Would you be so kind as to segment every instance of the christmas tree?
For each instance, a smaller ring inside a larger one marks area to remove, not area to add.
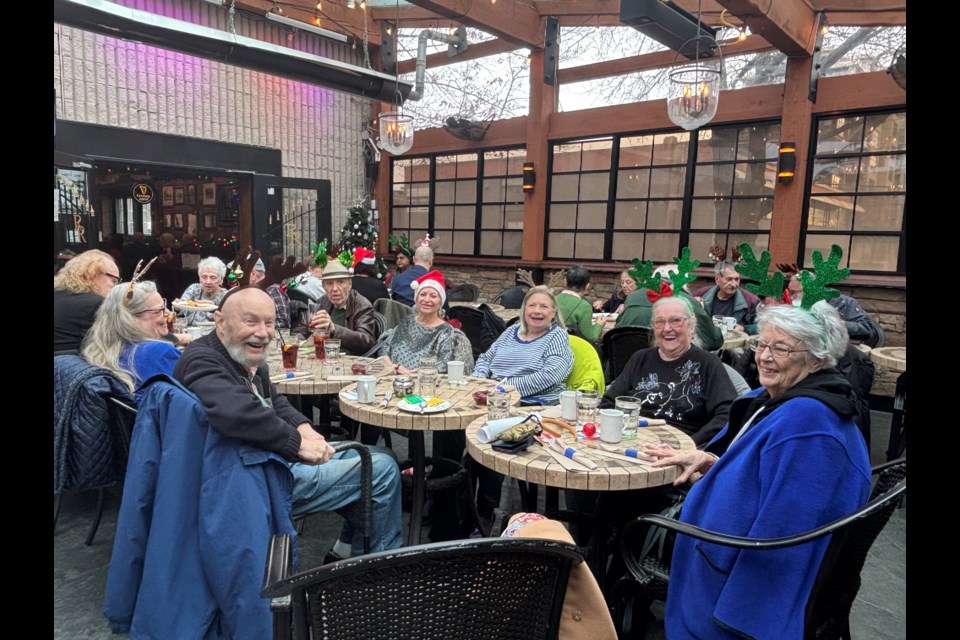
[[[378,235],[378,228],[371,220],[371,214],[365,205],[366,199],[361,197],[348,209],[347,218],[341,230],[339,241],[339,251],[348,251],[351,255],[358,246],[376,251]],[[387,272],[386,266],[381,256],[377,255],[376,263],[377,277],[382,280]]]

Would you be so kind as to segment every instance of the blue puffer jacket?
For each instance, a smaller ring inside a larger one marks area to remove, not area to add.
[[[259,597],[270,536],[279,533],[295,534],[291,519],[292,476],[286,463],[277,455],[221,435],[208,424],[202,403],[182,385],[166,376],[156,376],[145,382],[133,435],[106,590],[104,612],[114,633],[130,633],[132,638],[192,640],[221,638],[261,640],[272,637],[269,600]]]
[[[111,421],[116,419],[116,412],[107,399],[112,396],[132,406],[135,400],[125,385],[109,371],[92,365],[76,355],[54,356],[54,492],[92,489],[117,483],[123,479],[124,452],[122,444],[114,441]]]

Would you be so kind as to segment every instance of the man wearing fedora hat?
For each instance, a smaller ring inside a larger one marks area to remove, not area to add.
[[[338,260],[331,260],[323,271],[322,284],[325,295],[318,303],[318,309],[309,320],[310,328],[327,327],[329,337],[340,339],[342,352],[352,355],[361,355],[367,353],[377,341],[376,323],[373,306],[367,299],[352,289],[353,274]]]

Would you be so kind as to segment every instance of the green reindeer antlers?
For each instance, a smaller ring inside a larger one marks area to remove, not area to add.
[[[352,268],[353,262],[353,256],[351,252],[344,250],[338,254],[336,259],[348,269]]]
[[[327,254],[328,240],[324,239],[321,243],[310,243],[311,260],[314,265],[321,268],[325,267],[328,261],[329,257]]]
[[[850,268],[838,269],[842,256],[842,250],[839,245],[833,244],[828,259],[824,260],[820,251],[816,250],[812,252],[813,272],[803,271],[797,276],[803,288],[803,294],[800,305],[804,309],[809,309],[818,301],[831,299],[840,295],[838,290],[829,288],[829,285],[838,283],[850,276]]]
[[[639,288],[647,289],[653,291],[658,291],[661,279],[660,273],[654,274],[654,269],[652,261],[641,262],[637,257],[632,260],[635,268],[626,271],[634,280]]]
[[[697,276],[691,272],[700,265],[700,260],[690,259],[691,252],[689,247],[684,247],[680,253],[680,257],[673,257],[678,267],[678,272],[670,271],[668,275],[673,284],[675,293],[681,291],[685,285],[696,280]]]
[[[784,284],[784,274],[776,270],[771,276],[769,269],[772,259],[770,254],[767,250],[762,251],[759,261],[748,243],[742,243],[739,247],[741,257],[744,261],[735,265],[736,271],[744,277],[755,281],[760,284],[750,283],[745,285],[746,289],[761,298],[771,297],[779,300],[783,294]]]

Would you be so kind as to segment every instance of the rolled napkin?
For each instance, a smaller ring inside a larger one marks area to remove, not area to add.
[[[489,421],[477,431],[477,439],[480,443],[487,444],[497,440],[502,432],[518,424],[528,416],[516,416],[497,420]]]
[[[668,423],[663,419],[659,419],[647,418],[641,416],[638,420],[638,425],[636,425],[640,427],[659,426],[664,426]]]
[[[652,461],[656,459],[646,455],[640,450],[634,448],[619,446],[614,446],[606,444],[600,444],[599,446],[602,450],[622,456],[647,461]]]
[[[352,401],[358,401],[358,396],[356,390],[340,390],[340,395],[345,398]]]

